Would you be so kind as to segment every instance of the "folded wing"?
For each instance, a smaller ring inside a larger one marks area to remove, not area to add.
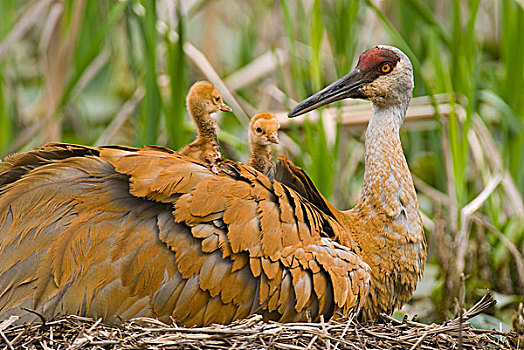
[[[9,157],[0,170],[0,318],[12,314],[24,315],[23,321],[33,318],[21,308],[34,309],[47,317],[71,313],[102,318],[109,323],[138,316],[156,317],[168,321],[170,317],[185,325],[206,325],[212,323],[227,323],[255,312],[267,318],[287,322],[328,318],[338,311],[347,313],[360,307],[369,290],[370,268],[350,249],[330,239],[331,233],[342,229],[332,217],[290,186],[272,180],[244,165],[232,162],[217,176],[200,163],[163,148],[142,149],[114,146],[93,148],[66,144],[49,144],[37,150]]]

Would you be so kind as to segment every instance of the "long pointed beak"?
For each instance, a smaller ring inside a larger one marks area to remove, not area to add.
[[[327,104],[347,98],[357,98],[362,97],[358,90],[368,81],[364,79],[364,77],[360,69],[357,68],[345,76],[329,85],[322,90],[313,95],[301,102],[289,112],[288,117],[292,118],[316,109]]]
[[[224,112],[232,112],[232,109],[228,106],[226,104],[222,103],[221,107],[220,105],[220,110]]]

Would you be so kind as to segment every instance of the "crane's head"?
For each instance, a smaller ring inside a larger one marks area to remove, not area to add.
[[[397,48],[389,46],[377,46],[362,53],[355,69],[345,76],[300,103],[289,112],[288,117],[295,117],[330,103],[347,98],[356,98],[367,99],[377,105],[407,104],[410,100],[413,87],[413,71],[411,63],[405,54]]]
[[[201,81],[193,84],[187,96],[187,105],[189,110],[198,113],[214,113],[218,111],[230,112],[233,110],[223,102],[221,94],[210,82],[205,81]]]
[[[249,127],[249,140],[250,144],[255,144],[264,146],[269,145],[272,143],[279,144],[278,134],[278,130],[280,126],[278,120],[273,114],[269,113],[259,113],[252,118]]]

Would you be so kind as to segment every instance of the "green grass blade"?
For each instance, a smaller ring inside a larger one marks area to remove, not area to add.
[[[13,130],[12,128],[10,115],[8,110],[6,101],[5,97],[9,95],[4,91],[5,89],[5,84],[4,80],[2,76],[2,72],[0,70],[0,154],[3,154],[5,149],[7,149],[9,145],[13,135],[12,134]]]
[[[320,90],[322,86],[322,71],[321,52],[321,48],[323,33],[322,14],[322,10],[320,4],[320,0],[315,0],[313,4],[313,22],[311,28],[310,39],[312,51],[312,57],[310,61],[310,67],[312,86],[315,91]]]
[[[524,63],[522,57],[524,57],[524,18],[524,8],[515,1],[511,0],[502,0],[500,3],[500,13],[501,33],[500,37],[501,53],[501,59],[504,64],[505,70],[501,77],[499,94],[513,111],[516,116],[520,116],[521,120],[524,120]],[[522,154],[524,154],[524,128],[515,129],[506,118],[502,118],[501,125],[504,136],[504,162],[514,179],[521,193],[524,193],[524,162],[522,162]]]
[[[285,30],[290,52],[290,56],[291,62],[290,66],[291,70],[291,77],[294,82],[296,82],[292,87],[296,89],[296,95],[302,98],[306,96],[306,92],[304,84],[303,85],[304,78],[302,74],[300,61],[298,55],[296,45],[296,39],[294,27],[294,21],[291,15],[289,7],[288,8],[289,3],[285,0],[280,0],[283,15]]]
[[[351,70],[352,66],[352,62],[355,55],[355,49],[358,42],[359,32],[359,28],[358,24],[360,4],[360,0],[334,0],[336,1],[323,3],[323,13],[324,17],[323,21],[327,36],[330,41],[337,64],[336,66],[337,76],[342,76]]]
[[[75,61],[75,68],[71,77],[68,82],[61,99],[59,106],[63,106],[66,102],[69,102],[71,94],[80,79],[88,67],[101,51],[103,44],[114,25],[122,16],[127,5],[127,1],[123,1],[117,2],[110,8],[106,18],[102,21],[100,21],[101,25],[100,29],[96,30],[91,39],[87,42],[83,41],[81,45],[77,45],[77,53],[78,57]],[[92,31],[92,28],[86,28],[85,25],[83,30]],[[87,7],[94,4],[94,3],[87,1]]]
[[[435,29],[439,36],[446,46],[450,46],[451,41],[449,32],[444,25],[442,25],[436,17],[434,10],[429,8],[423,2],[419,0],[404,0],[404,2],[408,4],[415,10],[419,17],[416,17],[422,20],[427,24]]]
[[[156,25],[157,17],[155,0],[144,0],[144,7],[147,9],[144,16],[137,16],[141,37],[145,51],[143,53],[144,63],[143,82],[145,90],[145,95],[141,106],[139,120],[139,146],[146,144],[154,144],[157,142],[158,128],[160,119],[161,101],[158,84],[157,85],[156,52],[157,36]]]
[[[4,76],[5,72],[6,60],[7,59],[0,60],[0,155],[4,154],[4,152],[8,147],[13,136],[13,130],[9,111],[6,99],[9,96],[6,87]],[[4,39],[9,32],[12,25],[12,20],[14,17],[15,7],[15,2],[11,0],[0,1],[0,12],[3,18],[0,22],[0,41]]]
[[[176,30],[178,34],[178,40],[173,42],[168,31],[165,37],[165,42],[167,49],[168,62],[167,63],[168,73],[170,80],[170,101],[164,104],[165,108],[165,123],[169,138],[169,145],[177,150],[187,143],[189,134],[184,126],[184,117],[186,108],[185,103],[185,97],[187,90],[186,65],[186,58],[183,47],[185,40],[186,33],[185,26],[185,19],[181,11],[181,1],[177,1],[177,11],[178,21]]]

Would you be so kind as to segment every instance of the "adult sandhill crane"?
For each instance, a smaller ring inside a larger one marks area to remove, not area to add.
[[[220,111],[229,112],[233,111],[230,107],[223,103],[220,92],[210,83],[206,81],[201,81],[193,84],[186,98],[187,107],[197,129],[197,138],[191,143],[185,146],[180,152],[181,154],[199,159],[210,164],[213,172],[218,175],[218,169],[217,164],[222,159],[217,136],[217,126],[215,121],[211,118],[211,114]]]
[[[350,73],[302,102],[290,111],[289,117],[294,117],[328,104],[346,98],[362,98],[373,102],[372,113],[365,136],[365,166],[364,183],[359,202],[353,209],[343,212],[330,207],[336,218],[350,234],[339,241],[347,246],[346,239],[353,240],[361,250],[357,253],[371,268],[371,289],[365,300],[362,315],[362,319],[373,319],[379,311],[391,312],[409,300],[416,286],[416,282],[422,277],[426,256],[426,242],[423,230],[420,211],[412,179],[401,145],[399,134],[411,98],[414,84],[412,64],[400,49],[388,46],[378,46],[365,52],[361,55],[356,68]]]
[[[132,148],[120,146],[91,147],[63,144],[49,144],[39,149],[9,157],[0,167],[0,316],[21,315],[20,322],[37,318],[22,308],[32,309],[45,316],[73,313],[116,322],[138,316],[148,316],[189,326],[228,322],[255,313],[284,322],[312,320],[360,311],[364,319],[375,319],[380,312],[390,313],[409,299],[423,270],[426,247],[417,200],[398,134],[411,94],[413,83],[411,63],[402,52],[392,47],[376,47],[363,53],[355,71],[300,104],[290,114],[294,116],[338,99],[349,97],[367,98],[375,104],[366,136],[366,165],[365,182],[359,204],[350,211],[339,211],[322,198],[305,173],[289,164],[287,175],[293,186],[270,179],[246,165],[225,161],[218,176],[208,169],[207,164],[163,148]]]

